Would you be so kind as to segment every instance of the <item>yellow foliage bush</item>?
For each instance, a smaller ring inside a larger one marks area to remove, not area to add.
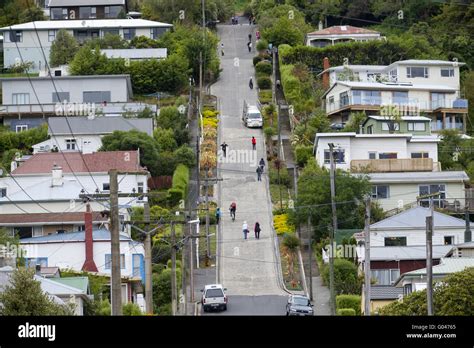
[[[202,112],[203,119],[204,118],[217,118],[217,116],[219,113],[218,111],[206,110]]]
[[[200,120],[201,126],[203,126],[205,128],[210,128],[217,129],[218,123],[219,121],[215,118],[203,118],[202,123]]]
[[[273,218],[273,222],[277,235],[281,235],[285,233],[295,233],[295,227],[292,225],[288,223],[288,214],[283,214],[279,215],[275,215]]]

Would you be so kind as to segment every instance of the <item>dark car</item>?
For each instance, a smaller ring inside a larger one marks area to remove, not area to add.
[[[286,316],[313,316],[313,306],[310,301],[308,297],[300,295],[290,295],[286,307]]]

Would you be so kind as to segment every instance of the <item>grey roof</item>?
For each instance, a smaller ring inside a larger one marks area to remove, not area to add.
[[[35,237],[20,239],[20,243],[23,244],[49,243],[52,242],[85,242],[85,234],[84,230],[79,232],[64,233],[56,234],[52,234],[47,236]],[[110,241],[110,232],[105,229],[97,229],[93,231],[93,241]],[[120,240],[125,241],[131,241],[131,238],[126,235],[120,234]]]
[[[387,90],[422,90],[445,91],[453,93],[457,91],[455,87],[445,86],[437,84],[423,84],[401,83],[391,83],[369,82],[343,81],[338,81],[334,84],[339,84],[355,88],[371,88]]]
[[[373,224],[370,226],[371,230],[412,229],[426,229],[426,217],[431,215],[430,209],[419,206],[417,206],[390,217]],[[434,228],[465,228],[465,221],[445,214],[434,211]]]
[[[468,176],[464,171],[443,171],[439,172],[403,172],[383,173],[353,174],[359,176],[363,176],[367,175],[371,183],[424,183],[435,182],[439,183],[450,182],[462,182],[470,180]]]
[[[80,29],[84,28],[93,29],[120,28],[154,28],[158,27],[163,28],[172,28],[172,24],[158,22],[141,19],[93,19],[89,20],[63,20],[39,21],[24,23],[0,28],[1,31],[20,30],[35,30],[72,29]]]
[[[101,6],[120,5],[124,5],[126,4],[126,0],[50,0],[48,6],[51,7],[56,7],[83,6]]]
[[[382,247],[370,247],[370,256],[371,260],[375,261],[404,260],[417,260],[426,259],[426,245],[420,245],[418,246],[404,246]],[[433,259],[440,259],[445,256],[447,252],[451,249],[452,245],[433,245]]]
[[[71,135],[71,130],[75,135],[88,134],[97,134],[99,135],[111,133],[116,130],[123,131],[137,130],[146,133],[151,136],[153,133],[153,119],[151,118],[130,119],[122,117],[114,116],[112,117],[97,117],[93,119],[86,117],[50,117],[48,120],[50,134],[59,135]]]
[[[401,64],[406,65],[406,64],[419,65],[431,65],[438,66],[436,65],[454,66],[455,62],[451,61],[441,60],[421,60],[412,59],[408,60],[404,60],[393,63],[391,65]],[[458,62],[457,64],[460,65],[465,65],[465,63]]]
[[[431,118],[426,117],[422,116],[403,116],[402,115],[401,120],[406,121],[431,121]],[[378,120],[384,121],[388,121],[387,117],[382,116],[370,115],[369,114],[368,118]]]
[[[102,49],[101,52],[105,54],[109,58],[114,58],[135,59],[152,59],[154,58],[159,59],[167,57],[167,48],[145,48],[141,49]]]
[[[370,299],[373,300],[385,300],[398,299],[399,295],[403,295],[403,288],[399,288],[392,286],[383,286],[371,285],[370,290]]]

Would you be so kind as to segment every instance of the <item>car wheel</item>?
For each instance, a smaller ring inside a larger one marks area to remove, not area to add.
[[[223,308],[224,311],[228,310],[227,309],[227,305],[224,305]]]

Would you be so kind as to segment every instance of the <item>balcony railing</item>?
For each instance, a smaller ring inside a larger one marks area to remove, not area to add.
[[[429,158],[419,158],[415,159],[386,159],[364,160],[351,160],[351,172],[364,172],[368,173],[375,172],[379,173],[388,172],[412,172],[435,171],[439,171],[438,165],[433,162],[433,159]]]

